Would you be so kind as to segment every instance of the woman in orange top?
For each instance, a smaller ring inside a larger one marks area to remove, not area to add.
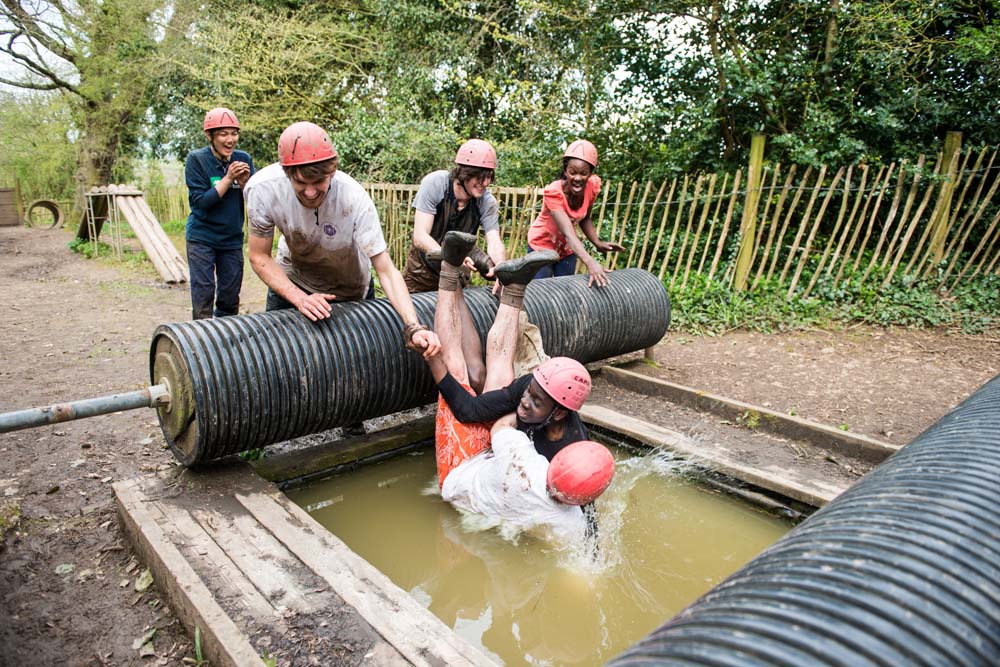
[[[571,275],[575,272],[577,258],[584,263],[590,275],[589,286],[604,286],[609,283],[605,270],[586,250],[575,229],[577,225],[599,252],[625,251],[624,247],[616,243],[602,242],[595,231],[591,218],[592,207],[600,190],[601,180],[594,172],[597,165],[597,149],[590,141],[577,140],[570,144],[563,156],[563,170],[560,179],[548,185],[543,192],[543,208],[528,230],[528,250],[555,250],[560,256],[560,261],[539,271],[536,278]]]

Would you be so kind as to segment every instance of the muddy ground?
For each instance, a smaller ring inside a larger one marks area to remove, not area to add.
[[[142,567],[124,541],[113,507],[112,482],[175,465],[151,410],[137,410],[0,435],[0,524],[7,532],[0,550],[0,665],[34,666],[75,665],[188,665],[195,656],[194,646],[158,594],[155,583],[143,590]],[[658,367],[644,366],[644,371],[680,383],[903,445],[1000,371],[1000,340],[989,336],[967,337],[932,331],[855,328],[770,335],[735,332],[713,338],[670,333],[656,349]],[[187,288],[163,286],[150,266],[138,267],[84,259],[66,249],[72,231],[0,227],[0,412],[143,388],[148,375],[148,345],[156,325],[190,317]],[[246,312],[263,310],[264,290],[248,267],[243,299]]]

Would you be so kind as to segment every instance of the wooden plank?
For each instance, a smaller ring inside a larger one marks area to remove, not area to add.
[[[213,585],[217,591],[221,589],[226,593],[216,593],[215,597],[229,598],[247,615],[259,622],[269,621],[273,619],[275,608],[246,577],[240,569],[219,545],[187,511],[169,503],[151,501],[147,505],[151,515],[155,515],[161,527],[182,552],[189,563],[194,563],[200,560],[210,564]]]
[[[245,636],[215,600],[211,593],[176,547],[166,538],[156,521],[145,507],[147,500],[134,479],[113,484],[115,499],[125,532],[143,562],[150,568],[158,587],[189,634],[193,638],[196,628],[200,630],[203,651],[214,667],[266,667]]]
[[[126,221],[134,231],[148,257],[164,282],[172,283],[177,280],[174,270],[162,256],[160,249],[152,237],[148,228],[148,224],[133,206],[132,197],[117,197],[117,203]]]
[[[688,213],[684,231],[678,249],[678,258],[671,279],[671,286],[675,283],[680,274],[680,270],[684,262],[687,245],[690,239],[694,218],[697,211],[698,200],[700,196],[704,181],[704,173],[699,173],[695,185],[695,190],[691,199],[688,205]]]
[[[652,446],[664,448],[689,457],[711,469],[815,507],[821,507],[830,502],[849,487],[845,484],[810,478],[795,470],[791,470],[773,465],[751,466],[741,462],[737,455],[722,444],[706,442],[697,442],[681,434],[600,406],[589,404],[580,409],[580,416],[586,422],[609,428]]]
[[[472,666],[496,667],[492,661],[453,632],[413,598],[396,586],[383,574],[348,548],[344,543],[313,520],[307,513],[279,493],[236,493],[236,498],[255,518],[278,538],[304,563],[326,581],[338,595],[357,610],[359,614],[405,657],[419,667],[437,667],[441,665],[452,667]]]
[[[642,244],[642,250],[636,266],[641,268],[645,260],[647,248],[656,211],[667,183],[665,179],[658,190],[648,216]],[[630,257],[630,266],[631,264],[631,255]]]
[[[863,188],[859,194],[859,199],[864,199],[864,205],[857,220],[857,224],[852,225],[853,231],[847,246],[843,254],[841,263],[833,283],[838,284],[845,269],[851,262],[851,256],[862,228],[866,230],[863,242],[859,249],[859,256],[863,251],[864,247],[870,235],[871,223],[865,224],[868,219],[868,211],[874,198],[881,203],[881,190],[876,198],[872,194],[879,189],[886,167],[882,165],[873,182],[871,191],[865,192]],[[865,174],[867,178],[867,164]],[[878,206],[877,202],[876,211]]]
[[[994,178],[989,192],[980,205],[982,189],[992,170],[994,161],[999,151],[994,150],[977,188],[974,198],[960,225],[962,229],[960,239],[956,248],[949,247],[945,254],[952,254],[952,258],[942,277],[941,283],[946,282],[961,255],[969,234],[981,217],[986,206],[990,202],[1000,183],[1000,179]],[[975,169],[979,168],[981,161],[977,161]]]
[[[766,188],[765,205],[758,224],[752,254],[750,260],[751,271],[758,259],[759,252],[764,238],[764,230],[768,225],[770,208],[773,202],[773,195],[780,170],[780,163],[777,163],[772,170],[772,175],[770,183]],[[763,167],[762,178],[766,180],[767,167]],[[758,276],[763,262],[758,265]],[[756,277],[753,284],[756,285]]]
[[[896,162],[892,162],[886,174],[885,179],[881,184],[877,198],[874,206],[862,241],[858,248],[858,252],[852,265],[852,273],[856,272],[864,255],[864,251],[879,212],[885,191],[891,181],[893,172],[896,166]],[[880,238],[884,238],[885,226],[883,226],[883,231]],[[876,250],[873,254],[877,254],[877,247]],[[865,279],[863,276],[861,282]]]
[[[848,206],[853,169],[853,165],[849,165],[844,180],[844,189],[839,210],[834,227],[828,239],[822,254],[815,270],[802,296],[804,298],[810,294],[821,274],[833,249],[834,242],[837,238],[843,224]],[[827,198],[828,202],[832,197],[832,193],[833,187]]]
[[[284,545],[267,532],[251,516],[217,511],[212,508],[191,508],[190,513],[205,532],[209,535],[260,593],[265,598],[275,605],[303,613],[308,613],[329,605],[317,595],[308,595],[310,588],[302,583],[295,571],[300,565]]]
[[[628,258],[626,262],[626,267],[631,266],[634,259],[637,244],[636,241],[641,230],[643,221],[645,216],[646,204],[649,195],[652,189],[653,181],[647,181],[639,206],[637,217],[635,234],[633,236],[633,242],[629,244],[629,251]]]
[[[600,370],[601,376],[618,386],[647,396],[662,397],[674,403],[736,421],[749,410],[760,415],[760,429],[780,436],[803,441],[827,450],[874,463],[879,463],[898,450],[898,446],[854,433],[778,412],[759,406],[731,399],[656,378],[650,377],[624,369],[607,366]]]
[[[920,156],[907,196],[902,213],[887,247],[880,266],[886,269],[890,264],[900,238],[907,226],[907,221],[911,220],[910,213],[917,196],[919,189],[919,184],[922,179],[923,173],[923,168],[925,163],[924,156]],[[937,174],[937,167],[932,171]],[[935,164],[940,164],[939,159]]]
[[[894,259],[885,278],[881,284],[884,289],[891,281],[899,264],[905,255],[908,244],[913,232],[920,221],[923,212],[929,200],[934,189],[933,180],[928,186],[922,199],[907,228],[898,248]],[[935,176],[938,175],[942,163],[940,155],[933,172]],[[900,222],[901,225],[906,216],[904,212],[904,216]]]

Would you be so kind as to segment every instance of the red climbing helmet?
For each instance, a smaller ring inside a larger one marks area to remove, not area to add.
[[[319,162],[338,157],[338,154],[325,130],[313,123],[305,121],[301,121],[292,124],[281,133],[278,144],[279,160],[282,166],[294,166]]]
[[[564,154],[563,158],[574,158],[582,160],[588,163],[595,169],[598,163],[598,153],[596,148],[590,141],[579,139],[571,143],[567,148]]]
[[[554,357],[539,365],[533,372],[533,376],[541,388],[561,406],[572,411],[578,411],[583,405],[591,390],[591,379],[589,373],[582,364],[568,357]]]
[[[497,165],[497,157],[496,152],[492,145],[485,141],[480,139],[471,139],[462,144],[456,153],[455,162],[457,164],[495,170]]]
[[[234,112],[227,108],[219,107],[210,110],[205,114],[203,124],[203,131],[224,128],[232,128],[241,129],[239,121]]]
[[[614,458],[610,451],[598,442],[586,440],[573,443],[560,450],[550,462],[547,473],[547,486],[549,494],[559,502],[570,505],[585,505],[600,496],[609,485],[614,475]]]

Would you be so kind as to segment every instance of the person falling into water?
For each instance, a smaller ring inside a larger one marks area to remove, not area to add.
[[[595,463],[599,469],[587,477],[589,487],[583,491],[572,476],[549,483],[549,459],[572,443],[586,439],[586,431],[575,412],[590,393],[590,378],[584,366],[571,359],[557,357],[542,364],[533,373],[514,381],[513,362],[518,334],[518,322],[526,286],[538,269],[557,260],[555,253],[542,251],[496,265],[490,273],[503,285],[496,317],[487,337],[486,375],[483,395],[473,395],[462,350],[462,319],[457,306],[461,267],[476,237],[459,232],[449,232],[444,238],[435,325],[442,343],[441,354],[425,357],[441,393],[436,421],[435,450],[441,497],[458,508],[527,530],[538,527],[561,543],[579,543],[592,529],[579,505],[589,504],[610,483],[614,462],[589,456],[569,467],[582,470]],[[485,419],[469,419],[470,415],[486,415]]]

